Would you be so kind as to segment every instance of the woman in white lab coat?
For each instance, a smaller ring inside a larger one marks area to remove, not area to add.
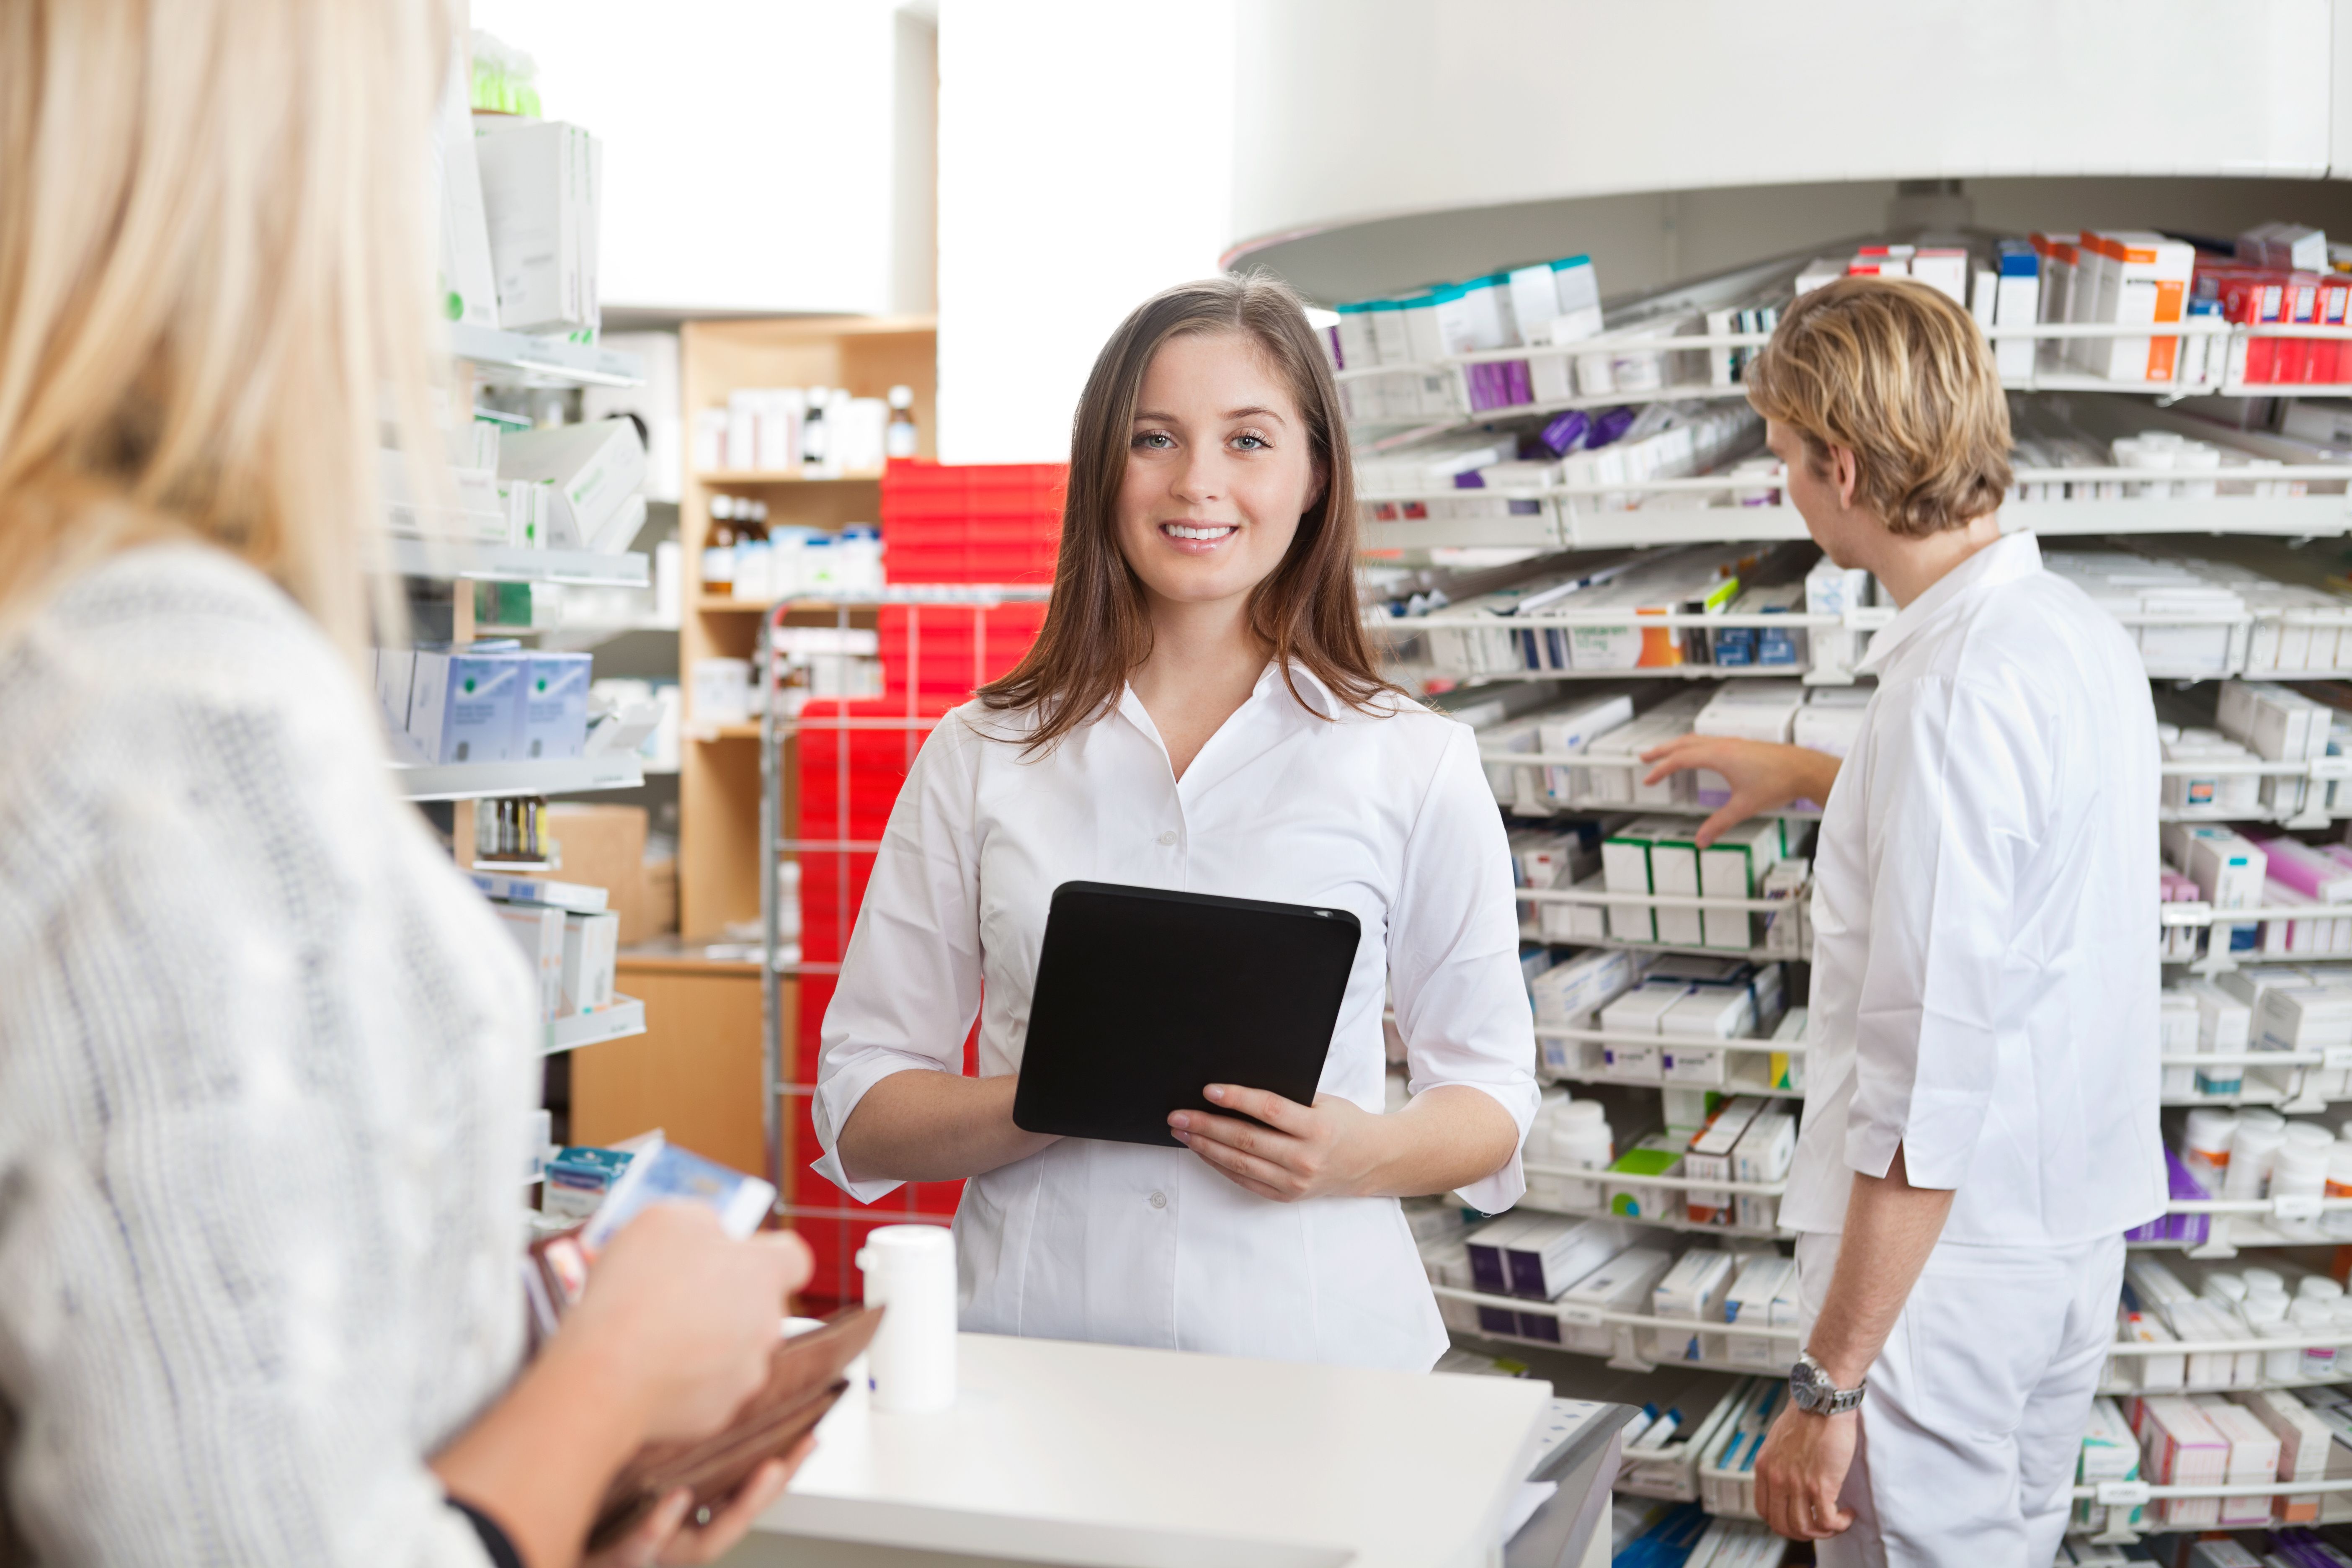
[[[825,1023],[814,1114],[825,1175],[864,1202],[907,1182],[969,1178],[956,1219],[964,1329],[1425,1370],[1446,1339],[1396,1199],[1456,1190],[1486,1210],[1507,1208],[1524,1190],[1517,1153],[1538,1100],[1506,837],[1468,728],[1421,707],[1380,680],[1358,616],[1352,473],[1332,374],[1295,295],[1267,279],[1224,279],[1174,288],[1137,309],[1097,357],[1074,422],[1069,494],[1052,604],[1039,641],[1015,670],[943,721],[928,739],[893,811]],[[1171,1115],[1181,1149],[1056,1138],[1023,1131],[1010,1117],[1050,894],[1073,879],[1350,909],[1363,931],[1318,1091],[1307,1106],[1234,1085],[1204,1086],[1208,1100],[1266,1125],[1201,1111]],[[1410,1103],[1384,1115],[1383,1003],[1391,996],[1410,1072]],[[978,1078],[957,1070],[973,1015],[981,1018]]]

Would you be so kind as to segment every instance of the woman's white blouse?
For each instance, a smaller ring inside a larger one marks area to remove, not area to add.
[[[1414,1092],[1464,1084],[1493,1095],[1525,1131],[1537,1104],[1530,1011],[1520,970],[1507,842],[1468,728],[1401,700],[1363,714],[1295,666],[1297,697],[1271,664],[1248,700],[1208,742],[1179,781],[1151,721],[1133,693],[1041,755],[1022,752],[1028,720],[968,704],[945,719],[924,744],[891,815],[826,1019],[813,1119],[825,1155],[814,1167],[862,1202],[876,1200],[898,1184],[849,1176],[836,1153],[837,1132],[875,1082],[906,1069],[955,1071],[975,1012],[982,1077],[1018,1071],[1050,895],[1068,879],[1112,882],[1351,910],[1363,931],[1319,1089],[1377,1113],[1384,1107],[1383,994],[1391,991]],[[955,1220],[965,1330],[1425,1370],[1444,1349],[1445,1334],[1397,1201],[1330,1197],[1283,1205],[1247,1193],[1187,1150],[1070,1139],[968,1183]],[[1516,1150],[1507,1165],[1462,1193],[1483,1210],[1507,1208],[1525,1190]]]

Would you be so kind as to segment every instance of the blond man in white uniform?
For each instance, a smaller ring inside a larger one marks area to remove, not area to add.
[[[1794,503],[1833,563],[1869,571],[1901,608],[1859,663],[1877,687],[1843,762],[1801,748],[1690,736],[1652,753],[1658,774],[1702,765],[1727,775],[1735,794],[1699,837],[1803,797],[1826,801],[1816,854],[1811,1046],[1801,1134],[1780,1217],[1798,1233],[1803,1344],[1790,1394],[1755,1465],[1759,1511],[1780,1534],[1816,1541],[1822,1564],[2050,1564],[2063,1535],[2077,1447],[2114,1324],[2127,1230],[2162,1213],[2168,1195],[2158,1128],[2157,739],[2144,665],[2120,626],[2044,567],[2031,534],[2001,534],[1996,510],[2011,482],[2007,411],[1986,342],[1967,314],[1933,288],[1907,281],[1853,279],[1801,297],[1748,378]]]

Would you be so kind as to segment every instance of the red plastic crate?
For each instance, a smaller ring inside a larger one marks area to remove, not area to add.
[[[1045,616],[1044,603],[1016,602],[982,607],[962,605],[884,606],[879,616],[880,651],[887,692],[901,698],[911,680],[924,695],[966,700],[975,687],[1010,672],[1034,643]]]
[[[1065,465],[982,465],[950,467],[901,461],[887,466],[881,487],[880,525],[884,542],[886,578],[899,583],[944,582],[1049,582],[1059,533],[1066,479]]]

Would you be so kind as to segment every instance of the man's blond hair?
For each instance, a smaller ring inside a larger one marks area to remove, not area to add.
[[[1841,279],[1801,296],[1783,316],[1770,342],[1745,372],[1748,400],[1759,412],[1800,432],[1817,473],[1826,467],[1832,446],[1853,451],[1859,473],[1853,499],[1902,537],[1918,538],[1963,525],[1997,509],[2011,485],[2009,414],[1988,342],[1972,318],[1938,289],[1912,279],[1857,277]]]

